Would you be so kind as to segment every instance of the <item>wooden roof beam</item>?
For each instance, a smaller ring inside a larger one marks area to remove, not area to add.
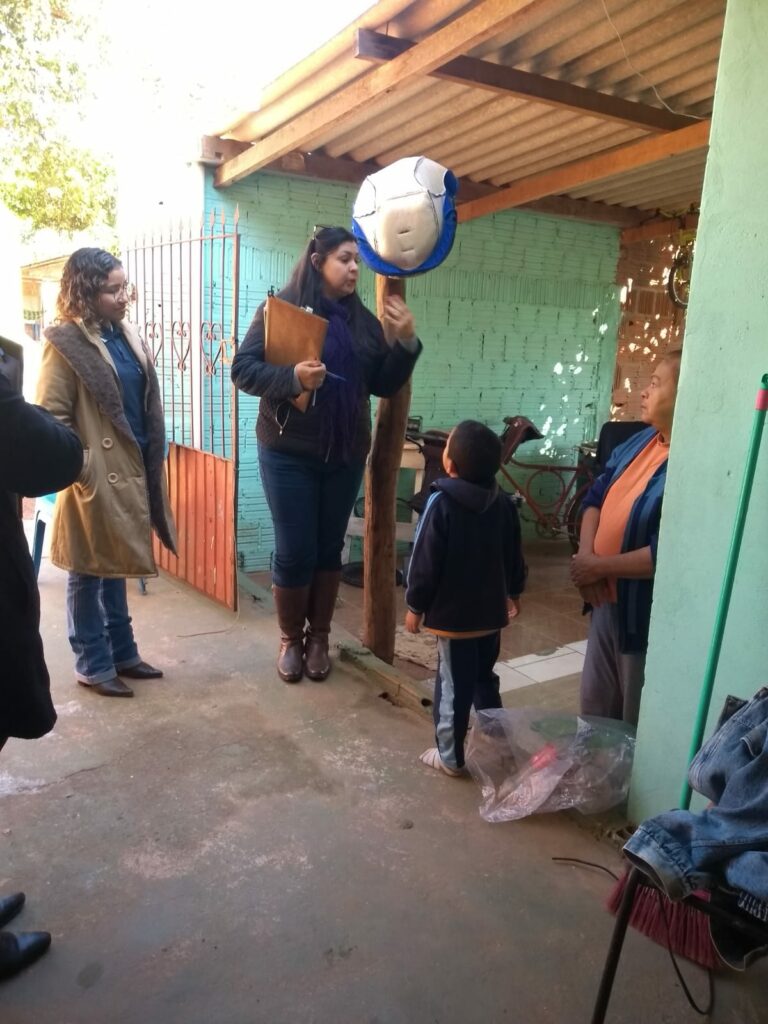
[[[331,157],[321,153],[292,152],[262,169],[268,172],[344,184],[359,184],[369,175],[381,169],[381,165],[374,162],[359,162],[347,159]],[[552,196],[524,204],[522,208],[532,212],[626,228],[639,224],[646,216],[643,212],[618,206],[561,196]],[[219,166],[227,159],[251,147],[246,143],[206,136],[203,139],[200,161],[209,166]],[[503,190],[491,185],[464,178],[459,180],[458,205],[498,193]]]
[[[638,224],[645,215],[643,211],[604,203],[573,199],[568,196],[549,196],[522,205],[519,209],[570,219],[619,227],[633,226]],[[462,209],[460,204],[456,210]],[[500,192],[500,188],[493,191]]]
[[[677,155],[706,147],[708,143],[710,122],[704,121],[665,135],[645,139],[518,180],[494,195],[471,201],[459,208],[458,217],[461,222],[522,205],[549,195],[560,195],[590,182],[603,180]]]
[[[321,153],[309,153],[293,152],[266,166],[263,170],[319,180],[349,184],[361,184],[366,177],[382,169],[382,165],[374,162],[362,162],[341,158],[334,158]],[[468,201],[494,193],[498,190],[492,186],[465,179],[459,179],[459,194],[462,200]]]
[[[374,162],[361,162],[348,159],[331,157],[323,153],[308,153],[294,151],[265,166],[262,170],[312,179],[344,184],[361,184],[366,177],[382,169],[382,165]],[[221,167],[226,161],[250,150],[252,146],[247,143],[205,135],[202,139],[199,161],[208,166]],[[468,201],[494,193],[498,190],[493,186],[475,182],[468,179],[460,179],[459,187],[462,200]]]
[[[380,96],[425,75],[465,51],[474,48],[513,26],[522,11],[534,4],[539,0],[479,0],[466,12],[407,51],[304,111],[243,153],[225,162],[217,171],[215,184],[220,187],[232,184],[296,149],[312,150],[326,137],[338,132]]]
[[[460,56],[430,71],[432,76],[460,84],[520,99],[525,99],[577,113],[657,132],[673,131],[690,125],[691,119],[654,106],[634,102],[507,66],[471,57]],[[371,30],[362,29],[357,32],[355,57],[380,64],[392,61],[418,44],[412,41],[385,35]]]

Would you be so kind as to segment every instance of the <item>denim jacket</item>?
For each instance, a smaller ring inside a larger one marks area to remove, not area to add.
[[[750,701],[736,702],[738,709],[720,726],[694,759],[688,772],[692,787],[716,804],[699,813],[680,810],[671,811],[644,822],[624,847],[627,857],[654,879],[671,899],[682,899],[698,888],[712,889],[722,884],[739,893],[738,906],[763,921],[768,920],[768,688],[763,688]]]
[[[653,579],[628,579],[618,578],[617,587],[620,650],[624,653],[643,653],[647,648],[653,590]],[[655,566],[662,501],[666,478],[667,462],[665,461],[652,475],[643,493],[635,502],[625,529],[622,547],[622,553],[650,546]],[[608,460],[604,471],[591,486],[584,499],[583,508],[601,508],[609,489],[646,446],[653,440],[657,432],[652,426],[633,436],[615,449]]]

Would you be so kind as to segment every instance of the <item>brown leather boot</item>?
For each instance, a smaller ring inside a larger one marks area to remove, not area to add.
[[[321,570],[315,573],[310,592],[307,617],[309,625],[307,631],[305,643],[305,670],[308,677],[316,682],[326,679],[331,669],[329,653],[329,634],[342,572]]]
[[[303,653],[304,629],[310,589],[309,586],[290,588],[273,586],[273,592],[281,635],[281,642],[277,665],[278,674],[286,683],[297,683],[303,676]]]

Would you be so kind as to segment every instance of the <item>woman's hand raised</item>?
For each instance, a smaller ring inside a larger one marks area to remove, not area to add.
[[[409,343],[414,340],[416,336],[414,316],[402,298],[391,294],[385,301],[382,323],[386,340],[390,345],[397,341]]]

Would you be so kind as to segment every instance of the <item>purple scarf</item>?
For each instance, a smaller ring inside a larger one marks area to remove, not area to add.
[[[353,454],[359,416],[362,378],[360,364],[355,350],[356,346],[350,327],[350,309],[344,304],[324,299],[319,312],[329,323],[322,355],[322,359],[328,371],[344,380],[327,377],[323,386],[317,393],[318,404],[324,409],[324,448],[329,452],[333,461],[347,462]]]

